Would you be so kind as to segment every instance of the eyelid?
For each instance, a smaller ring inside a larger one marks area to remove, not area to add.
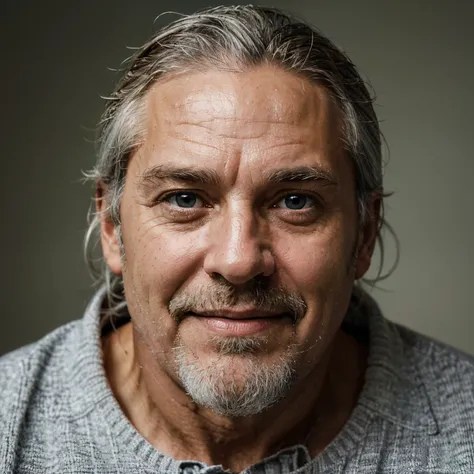
[[[175,196],[182,193],[182,194],[191,193],[196,195],[203,203],[203,207],[209,207],[209,203],[211,200],[203,196],[202,190],[190,189],[183,188],[185,189],[177,189],[164,192],[157,197],[153,199],[153,204],[157,204],[159,203],[166,202],[171,196]],[[283,199],[288,196],[293,195],[303,196],[312,199],[316,204],[322,204],[323,200],[321,196],[309,191],[305,190],[282,190],[270,202],[274,203],[269,206],[275,208],[277,203]]]
[[[310,196],[302,196],[309,201],[310,201],[308,204],[307,200],[302,208],[293,209],[282,206],[281,209],[293,211],[304,211],[313,208],[316,204],[316,200]],[[285,197],[277,201],[277,205],[282,202],[287,198]]]
[[[293,195],[303,196],[313,200],[315,205],[321,205],[323,201],[323,199],[319,196],[314,193],[304,190],[306,191],[285,191],[278,195],[278,197],[273,200],[274,204],[273,203],[271,207],[276,207],[276,206],[280,201],[286,197]],[[304,208],[300,210],[307,209],[309,208]]]
[[[209,207],[208,200],[204,198],[200,192],[193,189],[182,189],[180,190],[174,190],[162,193],[162,194],[153,200],[154,204],[157,204],[165,202],[169,203],[168,199],[173,196],[181,194],[192,194],[196,195],[198,199],[202,201],[203,205],[202,207]],[[187,208],[189,209],[200,209],[198,208]]]

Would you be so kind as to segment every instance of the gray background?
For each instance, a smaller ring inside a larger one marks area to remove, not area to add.
[[[38,338],[59,325],[80,317],[93,289],[82,259],[82,241],[92,189],[80,183],[81,171],[90,168],[94,162],[93,130],[103,107],[100,96],[109,93],[117,76],[106,67],[116,68],[129,53],[124,46],[138,46],[154,31],[153,19],[164,10],[191,12],[207,4],[190,1],[112,0],[69,2],[3,0],[0,7],[1,187],[2,224],[0,236],[1,266],[1,313],[0,354]],[[388,217],[398,233],[402,247],[399,269],[374,292],[388,317],[474,354],[474,319],[471,305],[474,228],[472,181],[474,177],[473,151],[474,69],[474,1],[358,0],[276,1],[272,4],[304,16],[344,48],[372,83],[378,95],[377,108],[390,149],[391,160],[387,168],[385,187],[396,194],[388,200]],[[388,260],[393,256],[393,245],[388,241]]]

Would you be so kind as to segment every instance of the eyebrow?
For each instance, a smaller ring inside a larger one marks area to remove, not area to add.
[[[217,187],[220,181],[218,174],[214,170],[202,169],[195,169],[188,167],[181,167],[170,165],[156,165],[149,168],[139,177],[138,186],[140,189],[145,190],[150,186],[155,186],[161,181],[178,181],[188,183],[208,185],[212,185]]]
[[[273,184],[277,184],[291,182],[306,182],[323,181],[327,184],[332,185],[337,185],[337,181],[331,173],[323,168],[311,166],[299,166],[301,167],[289,168],[285,168],[267,173],[264,173],[264,177],[266,181]]]
[[[154,187],[161,181],[175,181],[194,184],[208,185],[218,187],[221,181],[217,172],[209,169],[196,169],[171,165],[156,165],[147,169],[143,174],[139,176],[138,187],[144,191],[149,187]],[[276,184],[300,182],[309,182],[322,181],[326,184],[331,185],[337,185],[337,182],[330,172],[319,167],[307,166],[302,166],[293,168],[285,168],[269,172],[263,172],[264,181],[271,184]]]

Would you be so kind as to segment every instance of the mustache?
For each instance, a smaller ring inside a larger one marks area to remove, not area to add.
[[[290,292],[280,287],[269,288],[257,282],[244,288],[239,288],[226,284],[221,284],[198,289],[193,291],[183,291],[173,296],[168,306],[168,311],[175,322],[180,323],[190,312],[199,313],[211,310],[216,311],[223,308],[227,309],[242,306],[253,306],[256,310],[289,314],[294,324],[298,323],[307,311],[307,306],[301,295]]]

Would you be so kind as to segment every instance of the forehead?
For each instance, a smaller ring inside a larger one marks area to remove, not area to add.
[[[243,72],[230,72],[211,70],[204,72],[183,74],[158,82],[152,89],[147,98],[147,135],[144,148],[140,154],[144,162],[141,171],[149,165],[179,160],[186,165],[211,165],[219,171],[219,167],[238,168],[245,162],[249,169],[270,166],[315,165],[338,172],[341,150],[339,109],[324,88],[296,75],[275,67],[266,66]]]
[[[196,123],[218,120],[242,121],[252,123],[252,127],[259,122],[270,122],[274,124],[291,125],[307,128],[316,122],[320,125],[337,125],[339,112],[329,95],[322,87],[311,83],[306,79],[276,67],[265,66],[244,72],[230,72],[211,70],[202,73],[184,74],[156,84],[149,97],[149,119],[164,128],[167,122],[175,123],[185,119]],[[229,124],[229,136],[234,135],[235,124]]]

